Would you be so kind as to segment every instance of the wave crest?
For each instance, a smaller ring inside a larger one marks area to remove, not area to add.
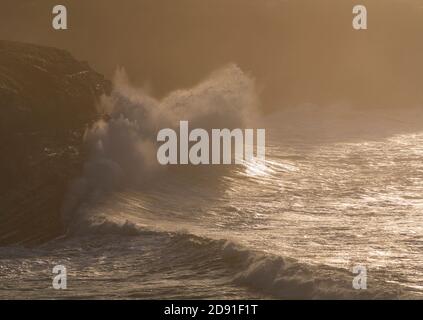
[[[131,86],[124,70],[120,68],[116,73],[113,92],[110,97],[103,97],[99,110],[105,116],[86,131],[84,139],[91,155],[84,167],[82,176],[73,183],[67,196],[63,210],[63,215],[67,225],[82,215],[86,207],[96,202],[101,195],[127,185],[147,185],[150,179],[158,177],[158,173],[165,173],[167,168],[159,165],[156,158],[157,146],[156,136],[159,130],[165,128],[177,128],[180,120],[189,120],[191,128],[230,128],[241,127],[256,114],[258,102],[254,81],[233,64],[212,73],[205,81],[190,89],[176,90],[163,99],[158,100],[146,94],[144,90]],[[163,174],[159,177],[165,182],[167,178]]]

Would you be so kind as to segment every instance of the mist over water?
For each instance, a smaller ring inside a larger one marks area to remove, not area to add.
[[[422,201],[422,146],[421,112],[411,108],[401,112],[365,113],[340,105],[322,107],[305,105],[264,116],[257,113],[258,101],[254,80],[233,64],[213,73],[203,81],[189,89],[175,91],[160,100],[131,85],[122,70],[116,74],[114,93],[99,106],[104,118],[86,131],[85,140],[91,153],[82,175],[71,187],[62,211],[69,230],[66,236],[33,249],[0,248],[2,286],[9,290],[0,290],[0,298],[9,297],[166,298],[388,298],[421,297],[423,274],[420,270],[423,235],[421,211]],[[176,128],[180,119],[189,120],[193,128],[264,127],[267,133],[266,165],[264,169],[253,162],[240,166],[195,167],[173,168],[157,166],[155,134],[163,127]],[[69,289],[59,293],[50,289],[51,267],[61,263],[68,267]],[[352,266],[364,265],[368,268],[369,290],[357,291],[352,288]]]
[[[367,6],[369,14],[369,28],[364,32],[356,32],[351,26],[353,6],[358,4],[353,0],[191,0],[128,0],[122,3],[113,0],[61,1],[69,10],[69,29],[65,32],[56,32],[51,27],[51,8],[58,3],[54,0],[26,0],[17,4],[15,0],[3,0],[0,15],[0,38],[34,43],[66,49],[79,59],[88,61],[93,68],[112,79],[117,64],[124,66],[136,86],[147,86],[155,96],[162,97],[181,87],[191,87],[200,82],[204,76],[223,65],[233,62],[256,78],[264,109],[272,111],[309,102],[321,106],[348,102],[357,108],[382,110],[388,107],[400,109],[404,106],[417,106],[422,101],[423,45],[421,39],[423,28],[423,13],[420,0],[362,0],[359,4]]]
[[[91,67],[114,81],[111,96],[103,97],[97,107],[101,119],[85,130],[83,140],[88,156],[80,176],[71,182],[61,212],[66,231],[61,237],[33,248],[17,246],[0,247],[0,298],[230,299],[423,298],[423,116],[422,105],[423,7],[420,0],[360,0],[368,9],[368,31],[355,31],[351,25],[353,0],[125,0],[60,1],[69,9],[69,30],[58,31],[51,28],[51,9],[57,0],[1,0],[0,38],[66,49],[78,60],[86,60]],[[229,166],[160,166],[157,160],[157,133],[165,127],[178,131],[179,122],[188,120],[190,128],[266,128],[266,167],[254,161]],[[45,183],[47,196],[30,197],[16,219],[11,219],[11,228],[28,215],[27,205],[42,208],[42,224],[51,222],[42,202],[51,195],[49,182]],[[68,267],[68,289],[61,291],[51,289],[52,268],[59,264]],[[353,290],[353,266],[367,267],[368,290]],[[24,65],[25,73],[34,67],[43,74],[43,56],[33,65]],[[4,78],[14,88],[13,71]],[[77,94],[82,88],[63,87]],[[22,231],[30,236],[31,222]],[[17,70],[18,90],[22,70]],[[39,95],[36,88],[27,95]]]
[[[116,74],[114,84],[115,88],[110,98],[105,96],[98,110],[107,118],[98,121],[85,134],[84,139],[91,152],[91,157],[84,167],[83,176],[73,183],[63,210],[65,219],[72,220],[79,207],[105,193],[133,185],[143,187],[149,184],[152,179],[161,179],[165,183],[169,168],[159,165],[156,155],[158,146],[157,137],[159,130],[166,128],[176,129],[180,121],[187,120],[192,128],[201,128],[207,130],[215,128],[244,128],[258,117],[258,101],[253,80],[246,75],[236,65],[229,65],[213,73],[200,84],[190,89],[174,91],[162,100],[154,99],[141,89],[137,89],[130,85],[124,70],[120,68]]]

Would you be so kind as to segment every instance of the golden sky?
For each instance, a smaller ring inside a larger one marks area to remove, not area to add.
[[[205,77],[211,71],[232,61],[257,79],[265,109],[297,105],[303,103],[323,104],[346,103],[358,107],[403,107],[423,104],[423,74],[422,70],[423,44],[423,2],[416,0],[364,0],[360,1],[340,0],[96,0],[64,0],[59,2],[52,0],[1,0],[0,21],[0,38],[48,45],[67,49],[79,59],[86,60],[97,70],[111,78],[117,65],[125,67],[130,77],[136,84],[149,86],[155,96],[161,96],[173,89],[190,86]],[[51,26],[51,10],[54,4],[65,4],[68,8],[69,31],[54,31]],[[368,10],[368,31],[355,31],[352,27],[352,7],[357,4],[365,4]]]

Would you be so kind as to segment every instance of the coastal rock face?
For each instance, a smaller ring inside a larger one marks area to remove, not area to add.
[[[110,92],[111,84],[101,75],[92,70],[87,63],[77,61],[68,52],[58,49],[0,40],[0,204],[0,245],[17,244],[33,245],[51,239],[63,233],[64,228],[61,222],[60,211],[69,182],[78,175],[85,158],[82,142],[82,138],[85,128],[97,118],[96,105],[100,96]]]

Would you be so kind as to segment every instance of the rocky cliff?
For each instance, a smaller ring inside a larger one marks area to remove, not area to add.
[[[0,211],[0,245],[17,244],[33,245],[54,238],[63,232],[60,216],[60,210],[69,181],[79,173],[85,158],[82,142],[82,136],[86,126],[97,118],[96,105],[100,96],[109,93],[111,85],[104,77],[91,69],[87,63],[75,60],[68,52],[58,49],[0,40]]]

